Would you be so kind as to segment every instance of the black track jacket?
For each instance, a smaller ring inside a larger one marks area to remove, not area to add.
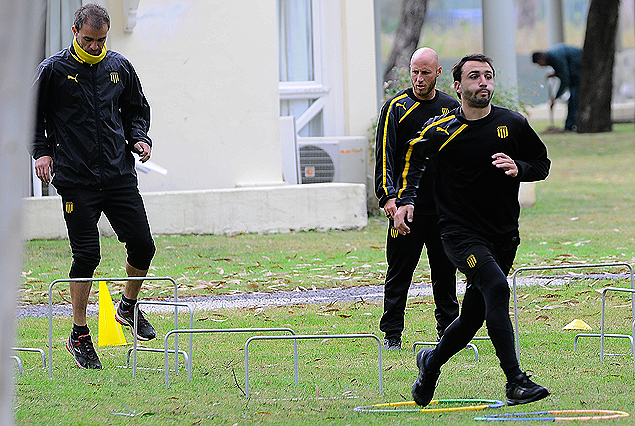
[[[432,117],[446,113],[460,105],[456,99],[447,94],[437,90],[434,98],[430,100],[420,100],[414,95],[412,87],[401,91],[383,105],[377,126],[376,139],[375,192],[381,208],[389,199],[397,197],[397,192],[401,184],[401,176],[404,169],[405,159],[409,141],[417,135],[425,123]],[[437,214],[432,193],[432,183],[428,178],[430,174],[426,172],[422,178],[416,198],[416,214]]]
[[[424,167],[425,157],[435,155],[437,160],[434,181],[434,195],[439,211],[441,228],[447,225],[459,225],[486,237],[517,233],[520,209],[518,194],[520,181],[536,181],[546,179],[551,165],[546,147],[524,117],[518,113],[492,105],[492,110],[487,116],[479,120],[469,121],[459,115],[460,107],[441,117],[435,117],[427,122],[417,138],[411,140],[406,159],[404,184],[398,195],[397,205],[414,204],[416,186]],[[492,165],[492,155],[500,152],[505,153],[515,161],[519,171],[516,177],[506,176],[503,170]]]
[[[143,93],[139,79],[131,63],[119,53],[108,51],[104,59],[93,65],[81,63],[71,55],[72,46],[46,59],[39,65],[35,85],[38,90],[35,136],[31,154],[36,159],[46,155],[53,157],[54,176],[52,182],[56,186],[62,186],[111,189],[138,185],[132,150],[134,143],[141,141],[153,145],[147,134],[150,124],[150,107]]]

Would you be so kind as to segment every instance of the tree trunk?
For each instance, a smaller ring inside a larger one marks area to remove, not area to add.
[[[408,67],[411,56],[418,46],[426,13],[428,0],[403,0],[401,16],[399,24],[396,32],[394,44],[384,72],[384,81],[389,82],[395,78],[394,68],[401,68]]]
[[[611,114],[613,71],[615,56],[615,46],[619,7],[620,0],[591,0],[587,20],[587,25],[581,63],[577,125],[577,132],[586,133],[611,132],[612,128]]]

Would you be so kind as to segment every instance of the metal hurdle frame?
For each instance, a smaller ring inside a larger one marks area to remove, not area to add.
[[[515,332],[516,354],[518,359],[520,360],[520,339],[517,296],[517,285],[516,280],[519,273],[526,271],[569,269],[582,269],[608,267],[615,267],[619,266],[628,268],[630,272],[630,276],[631,290],[633,290],[632,299],[632,309],[635,316],[635,285],[633,272],[633,268],[629,263],[623,262],[616,262],[614,263],[585,264],[529,267],[522,267],[515,270],[512,276],[513,288],[514,315],[515,325]],[[602,331],[600,335],[594,335],[594,337],[601,337],[601,359],[603,359],[603,345],[604,337],[614,337],[614,335],[605,335],[603,331],[604,329],[604,294],[603,297],[602,322]]]
[[[245,344],[245,394],[246,398],[249,398],[249,344],[255,340],[293,340],[297,345],[297,340],[320,339],[331,339],[336,338],[341,339],[364,338],[373,338],[377,341],[378,349],[378,361],[379,383],[379,393],[383,395],[382,356],[382,344],[380,339],[376,336],[372,334],[338,334],[326,335],[322,334],[320,335],[304,335],[282,336],[255,336],[248,339]],[[294,360],[296,369],[296,385],[298,384],[297,361],[297,353]]]
[[[621,338],[629,339],[631,346],[631,354],[633,357],[634,369],[635,371],[635,293],[635,289],[612,287],[606,287],[600,290],[602,299],[601,314],[601,325],[600,334],[579,333],[574,338],[574,350],[577,350],[577,341],[579,337],[600,337],[600,359],[604,360],[604,341],[606,337]],[[632,326],[631,335],[617,334],[605,334],[605,312],[606,294],[610,291],[623,292],[631,294],[631,305],[633,322]]]
[[[44,350],[37,348],[31,348],[15,347],[10,348],[14,351],[31,352],[35,352],[40,353],[40,354],[42,358],[43,368],[46,369],[46,355],[44,351]]]
[[[75,278],[59,279],[52,282],[51,283],[48,288],[48,305],[49,327],[49,377],[52,378],[53,372],[53,360],[52,356],[53,350],[53,315],[52,290],[55,285],[59,283],[83,282],[91,284],[96,281],[116,282],[117,281],[171,281],[174,286],[174,301],[178,302],[178,290],[176,281],[170,277],[147,277],[120,277],[112,278],[102,277],[80,278]],[[178,312],[175,306],[175,328],[178,328]]]
[[[10,358],[15,360],[17,364],[20,377],[22,374],[23,376],[23,367],[21,359],[16,355],[11,355]]]
[[[138,348],[137,339],[138,316],[139,306],[140,304],[151,305],[163,305],[174,306],[175,310],[175,329],[178,329],[178,308],[179,306],[188,308],[190,320],[188,328],[193,329],[193,325],[194,311],[192,307],[189,303],[180,302],[154,301],[146,300],[148,301],[137,301],[134,308],[133,331],[133,345],[132,350],[133,356],[132,377],[136,378],[137,358],[137,351],[158,352],[164,352],[163,350],[151,348]],[[193,345],[192,335],[190,333],[189,346],[189,350],[185,358],[185,365],[191,372],[191,368]],[[178,338],[175,336],[175,347],[174,351],[175,357],[175,371],[178,375],[178,356],[181,351],[178,350]]]
[[[281,327],[273,328],[235,328],[213,329],[184,329],[180,330],[176,329],[168,332],[164,338],[164,351],[165,371],[165,386],[167,390],[169,387],[168,344],[168,340],[171,335],[175,333],[175,340],[177,335],[186,333],[190,334],[190,346],[191,344],[193,334],[210,333],[233,333],[256,332],[270,332],[281,331],[293,334],[287,338],[295,336],[295,332],[291,328]],[[298,365],[297,342],[296,340],[294,343],[294,361],[296,386],[298,383]],[[192,381],[192,359],[190,355],[190,359],[188,371],[188,381]]]

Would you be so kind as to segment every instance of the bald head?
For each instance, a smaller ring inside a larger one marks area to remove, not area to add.
[[[437,78],[441,73],[442,69],[439,64],[438,54],[431,48],[426,47],[418,49],[414,52],[411,58],[410,67],[411,80],[414,93],[416,97],[422,100],[429,100],[434,98],[436,94],[435,89]]]
[[[438,55],[433,49],[427,47],[423,47],[416,50],[411,57],[410,63],[412,68],[413,63],[418,63],[423,61],[428,62],[434,64],[438,67],[439,62]]]

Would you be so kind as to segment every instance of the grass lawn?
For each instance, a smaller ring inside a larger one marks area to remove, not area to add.
[[[20,353],[25,372],[16,376],[15,412],[18,425],[71,424],[75,425],[130,424],[165,425],[266,425],[477,424],[473,418],[488,411],[445,413],[354,413],[355,406],[410,400],[410,388],[417,372],[411,347],[415,342],[434,340],[433,304],[431,298],[413,298],[408,303],[403,351],[383,354],[384,393],[378,393],[377,343],[368,339],[299,341],[299,387],[294,386],[292,342],[257,341],[250,345],[250,399],[244,397],[244,334],[195,335],[193,382],[188,382],[185,369],[170,373],[171,386],[165,390],[162,354],[141,352],[136,379],[125,365],[129,345],[97,348],[105,370],[85,371],[77,369],[63,345],[70,328],[70,318],[54,319],[53,378],[49,379],[36,354]],[[552,134],[543,136],[553,163],[550,177],[536,186],[537,206],[521,211],[521,244],[514,267],[635,261],[635,191],[635,131],[632,124],[616,125],[614,133],[598,135]],[[203,236],[156,236],[157,252],[151,273],[156,276],[170,276],[178,282],[180,296],[383,284],[385,269],[385,219],[375,217],[360,231],[305,232],[273,235]],[[579,279],[562,286],[523,287],[519,290],[521,366],[552,391],[552,396],[531,405],[490,410],[488,414],[561,409],[598,409],[625,410],[635,415],[635,376],[632,356],[610,356],[599,362],[599,339],[581,337],[577,351],[572,350],[574,332],[561,329],[573,319],[583,319],[598,333],[600,304],[598,289],[607,285],[629,286],[629,282]],[[382,312],[381,302],[356,302],[197,312],[195,328],[290,327],[298,334],[371,333],[380,336],[377,324]],[[444,367],[435,398],[504,399],[504,378],[490,342],[478,340],[479,361],[469,349],[458,354]],[[21,303],[46,303],[48,283],[66,277],[71,259],[67,240],[39,240],[26,243]],[[627,294],[609,294],[608,333],[629,333],[633,319]],[[18,321],[17,345],[47,349],[48,320],[31,318]],[[123,276],[124,249],[114,238],[103,238],[102,261],[96,276]],[[173,291],[169,283],[146,283],[141,298],[170,298]],[[171,314],[150,314],[160,337],[174,327]],[[628,353],[627,339],[607,339],[607,353]],[[429,281],[429,269],[424,257],[415,275],[415,282]],[[68,291],[64,285],[55,288],[55,302],[69,301]],[[603,422],[635,425],[635,417]],[[114,300],[121,291],[121,284],[109,283]],[[89,319],[96,343],[97,318]],[[162,338],[145,345],[161,349]],[[185,349],[187,339],[181,336],[180,349]],[[625,272],[625,268],[610,268],[611,272]]]

